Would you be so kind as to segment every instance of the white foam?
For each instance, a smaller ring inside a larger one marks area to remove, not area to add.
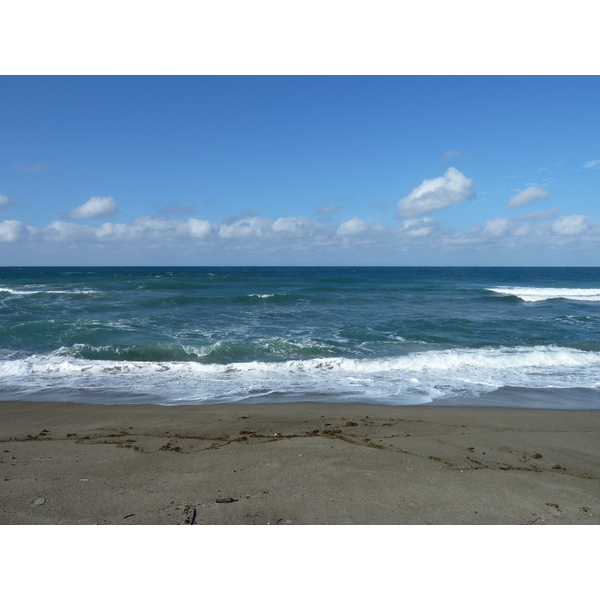
[[[8,293],[14,295],[26,295],[39,293],[39,291],[31,291],[15,290],[11,288],[0,288],[0,292],[3,292]]]
[[[591,289],[583,288],[546,288],[524,287],[516,287],[504,286],[506,287],[487,288],[488,291],[508,296],[515,296],[527,302],[537,302],[554,299],[565,299],[579,301],[587,301],[596,302],[600,301],[600,289],[595,288]]]
[[[548,346],[532,347],[466,349],[420,352],[398,357],[373,359],[329,358],[272,362],[257,361],[222,364],[198,362],[154,362],[80,359],[57,352],[50,355],[29,357],[25,359],[0,361],[0,376],[5,384],[28,390],[60,389],[91,390],[112,390],[145,393],[162,396],[165,402],[229,402],[272,393],[330,396],[370,399],[400,404],[431,401],[436,398],[463,396],[473,397],[505,386],[531,388],[600,388],[600,353]]]
[[[18,290],[11,288],[0,288],[0,292],[8,293],[14,295],[21,295],[42,294],[40,293],[49,294],[92,294],[99,293],[94,290],[81,290],[77,289],[71,290],[48,290],[44,289],[28,290]]]

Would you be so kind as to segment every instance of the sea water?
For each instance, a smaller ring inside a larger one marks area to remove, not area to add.
[[[32,268],[0,268],[0,400],[66,401],[100,403],[200,404],[298,401],[497,406],[588,409],[600,409],[600,268],[390,268],[314,267]]]

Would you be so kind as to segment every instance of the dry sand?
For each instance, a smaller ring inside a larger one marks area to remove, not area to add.
[[[600,524],[600,411],[561,411],[490,408],[396,407],[353,404],[323,404],[313,403],[161,407],[149,405],[92,405],[61,403],[0,402],[0,524]]]

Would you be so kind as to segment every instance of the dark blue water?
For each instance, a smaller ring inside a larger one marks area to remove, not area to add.
[[[214,268],[70,268],[0,268],[0,399],[49,400],[108,403],[133,402],[164,403],[271,402],[297,400],[399,404],[434,404],[530,406],[565,408],[600,408],[600,268]]]

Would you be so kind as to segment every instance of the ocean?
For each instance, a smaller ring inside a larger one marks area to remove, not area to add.
[[[62,401],[109,404],[148,403],[164,405],[306,401],[414,405],[481,406],[574,409],[600,409],[600,268],[240,267],[70,267],[0,268],[0,400]]]

